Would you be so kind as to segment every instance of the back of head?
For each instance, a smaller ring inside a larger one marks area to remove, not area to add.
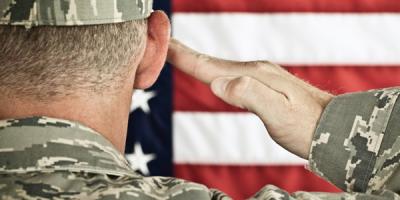
[[[73,94],[79,91],[84,92],[104,93],[118,88],[125,77],[132,68],[131,64],[140,58],[145,46],[147,26],[147,18],[151,11],[151,1],[145,0],[138,1],[134,0],[99,0],[95,1],[81,0],[36,0],[24,1],[6,0],[0,2],[0,90],[3,95],[13,96],[17,95],[41,100]]]

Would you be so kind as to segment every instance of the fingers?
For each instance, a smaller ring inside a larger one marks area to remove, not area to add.
[[[172,40],[169,47],[168,61],[176,67],[202,81],[206,83],[211,84],[211,88],[214,94],[229,104],[248,110],[258,115],[267,126],[272,138],[287,149],[301,156],[306,157],[308,152],[302,152],[303,147],[309,148],[308,139],[314,130],[316,122],[325,106],[329,100],[330,95],[324,93],[293,75],[282,68],[269,62],[237,62],[224,60],[201,54],[183,45],[176,40]],[[318,101],[324,101],[325,103],[318,103]]]
[[[224,60],[216,58],[203,54],[197,52],[174,39],[171,39],[167,58],[168,62],[172,64],[176,67],[188,74],[208,84],[216,78],[222,76],[227,76],[231,75],[236,74],[240,67],[239,63],[231,61]]]
[[[167,61],[184,72],[190,75],[194,76],[196,75],[195,68],[199,65],[199,61],[198,56],[194,50],[193,50],[174,39],[172,38],[171,38],[167,57]],[[195,77],[199,79],[201,78],[197,77]]]
[[[171,39],[169,47],[168,57],[167,58],[168,62],[172,64],[179,69],[192,76],[208,84],[210,84],[215,78],[223,76],[261,76],[262,72],[273,71],[268,69],[268,63],[263,61],[257,62],[238,62],[220,59],[204,54],[202,54],[186,46],[175,39]]]
[[[203,54],[201,54],[186,46],[173,38],[170,43],[168,57],[168,61],[176,67],[188,74],[208,84],[209,84],[218,77],[227,76],[237,77],[240,76],[248,76],[258,80],[275,90],[284,94],[289,97],[293,91],[292,82],[283,80],[283,76],[280,75],[280,70],[284,70],[277,66],[265,61],[251,62],[237,62],[219,59]]]
[[[273,108],[269,108],[268,105],[281,105],[282,108],[284,104],[287,104],[287,100],[284,95],[268,87],[262,83],[257,80],[247,76],[243,76],[241,77],[224,77],[218,78],[211,83],[211,87],[214,94],[231,105],[246,109],[257,114],[261,117],[263,116],[267,116],[274,113],[277,107]]]

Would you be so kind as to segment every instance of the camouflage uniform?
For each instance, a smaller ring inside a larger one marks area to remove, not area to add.
[[[0,120],[0,199],[158,199],[196,200],[221,199],[231,199],[223,193],[201,185],[173,178],[159,177],[144,177],[132,171],[123,155],[119,152],[100,134],[79,123],[45,117],[34,117],[23,119]],[[326,108],[319,122],[314,136],[309,159],[309,169],[341,188],[345,192],[336,194],[299,192],[292,194],[273,186],[267,186],[250,199],[288,200],[293,199],[303,200],[310,199],[322,200],[347,199],[363,200],[378,199],[400,200],[400,103],[396,103],[400,92],[400,88],[387,89],[337,96]],[[0,25],[22,25],[28,28],[41,25],[57,25],[61,26],[115,23],[148,17],[151,12],[151,0],[0,0]]]
[[[152,0],[0,0],[0,24],[8,25],[23,25],[29,28],[33,26],[49,25],[64,26],[86,25],[115,23],[147,18],[152,13]]]
[[[202,185],[173,178],[159,177],[144,177],[132,171],[123,155],[119,152],[100,134],[85,126],[75,122],[44,117],[34,117],[25,119],[16,119],[0,121],[0,199],[189,199],[207,200],[212,199],[231,199],[221,192],[209,189]],[[348,193],[331,194],[327,193],[315,193],[299,192],[292,194],[273,186],[266,186],[252,198],[257,200],[266,199],[288,200],[293,199],[305,200],[310,199],[354,199],[358,200],[371,199],[400,199],[400,161],[400,102],[396,104],[400,89],[388,89],[347,95],[337,97],[329,104],[320,120],[313,140],[309,166],[312,171],[331,182]]]

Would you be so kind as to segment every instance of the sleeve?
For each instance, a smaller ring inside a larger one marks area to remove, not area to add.
[[[342,189],[344,193],[315,193],[299,192],[291,194],[273,186],[268,186],[264,188],[251,199],[274,199],[284,200],[288,199],[301,200],[309,199],[322,200],[350,199],[361,200],[379,200],[384,199],[395,200],[400,199],[400,106],[398,99],[400,88],[389,88],[380,90],[348,94],[336,97],[328,105],[321,117],[315,132],[309,157],[309,169],[318,175]]]

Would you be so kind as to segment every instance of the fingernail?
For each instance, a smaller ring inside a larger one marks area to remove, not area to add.
[[[219,78],[215,80],[214,80],[211,85],[211,88],[214,94],[220,97],[225,93],[227,86],[231,79],[227,78]]]

